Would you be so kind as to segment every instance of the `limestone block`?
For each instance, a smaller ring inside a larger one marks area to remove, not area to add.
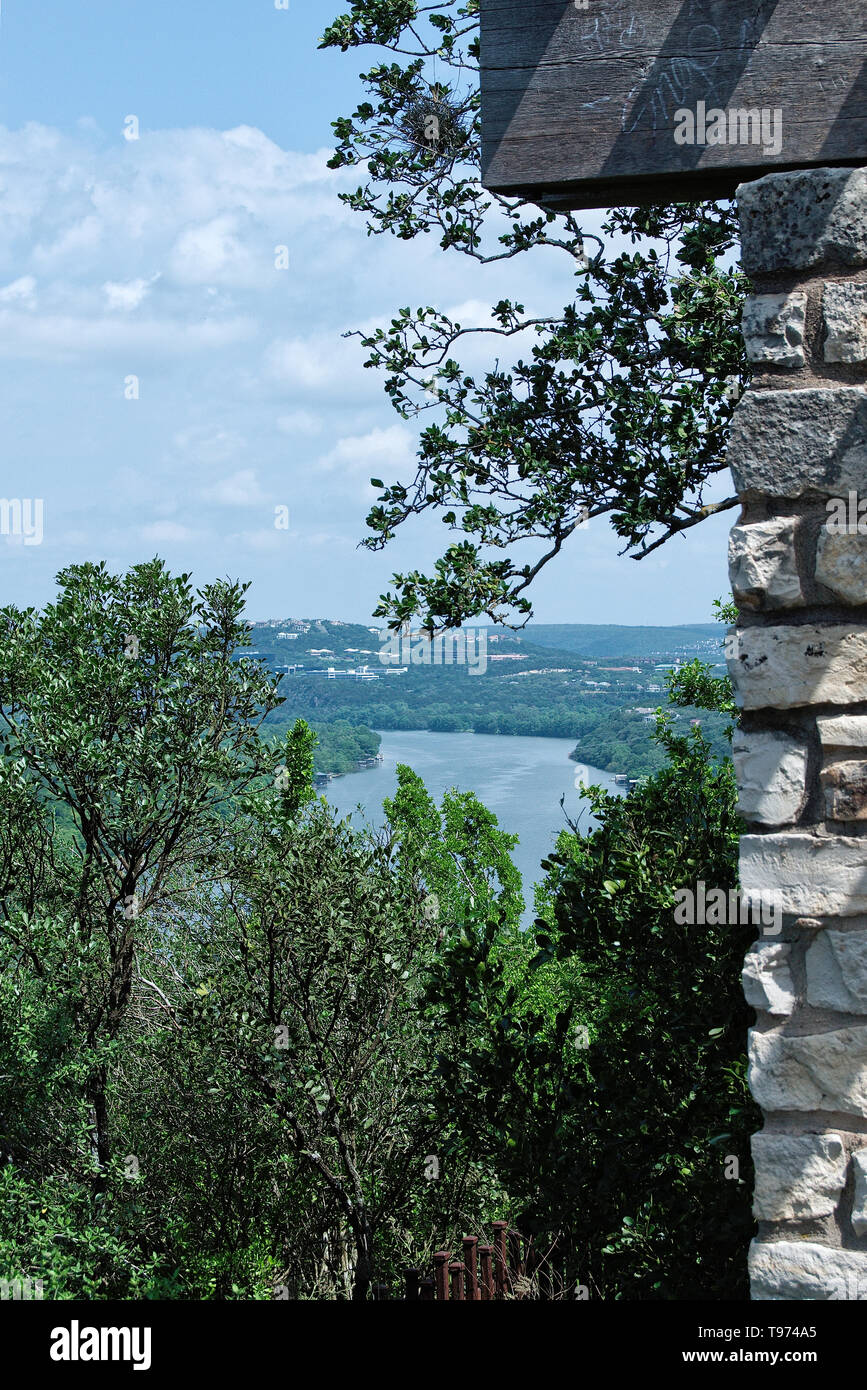
[[[727,661],[737,704],[747,710],[771,707],[785,709],[820,703],[843,704],[864,700],[867,695],[867,629],[841,624],[823,626],[809,625],[740,628],[735,639],[727,642]]]
[[[855,1026],[817,1034],[794,1036],[778,1032],[762,1033],[750,1029],[748,1080],[753,1096],[765,1111],[833,1111],[867,1118],[867,1026]]]
[[[824,838],[796,832],[777,835],[743,835],[740,841],[740,879],[742,894],[750,901],[776,901],[780,912],[799,917],[849,916],[867,912],[867,839],[837,835]]]
[[[857,385],[832,389],[822,388],[794,391],[748,390],[733,415],[727,458],[738,494],[754,491],[782,498],[798,498],[809,492],[839,496],[851,490],[867,496],[867,390]]]
[[[823,169],[774,173],[738,187],[737,193],[741,235],[741,258],[747,275],[812,268],[826,260],[848,266],[867,266],[867,171],[863,170]]]
[[[854,1185],[854,1197],[852,1215],[852,1225],[855,1234],[859,1236],[867,1235],[867,1149],[860,1149],[853,1155]]]
[[[823,312],[826,335],[824,350],[825,362],[864,363],[867,359],[867,284],[859,284],[852,282],[832,283],[825,285],[823,300]]]
[[[854,605],[867,603],[867,536],[829,530],[827,526],[822,528],[818,541],[815,576],[817,581],[830,590],[835,597],[845,603]]]
[[[753,1241],[750,1248],[749,1261],[752,1301],[867,1301],[867,1253],[837,1249],[806,1241],[781,1241],[767,1242]]]
[[[820,717],[816,720],[817,728],[823,748],[835,747],[844,748],[862,748],[867,750],[867,715],[836,715]]]
[[[763,943],[759,942],[746,956],[742,973],[742,980],[745,998],[753,1008],[781,1016],[789,1015],[793,1012],[797,999],[790,968],[791,945],[784,943]]]
[[[836,1209],[845,1184],[847,1160],[842,1140],[837,1134],[791,1135],[759,1133],[752,1136],[751,1143],[755,1172],[753,1213],[757,1220],[793,1220],[816,1219],[830,1214]]]
[[[867,932],[842,932],[829,930],[818,933],[806,954],[807,1002],[812,1006],[846,1013],[867,1014]]]
[[[856,821],[867,820],[867,762],[848,761],[835,763],[823,769],[820,779],[825,799],[825,812],[827,819],[841,821]]]
[[[803,291],[789,294],[760,295],[747,298],[744,305],[741,325],[748,358],[753,363],[800,368],[805,364],[804,339],[807,296]]]
[[[729,572],[734,597],[739,606],[750,608],[790,608],[804,605],[804,601],[795,558],[795,519],[782,517],[746,526],[733,526],[729,540]]]
[[[739,790],[738,810],[746,819],[768,825],[781,825],[794,821],[802,810],[806,797],[807,751],[802,744],[785,734],[772,732],[738,733],[734,735],[732,752]]]

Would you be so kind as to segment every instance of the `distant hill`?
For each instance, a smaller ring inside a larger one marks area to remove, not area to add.
[[[678,656],[687,657],[717,655],[724,635],[724,628],[717,623],[671,626],[639,626],[592,624],[549,624],[531,623],[523,630],[528,641],[536,646],[549,647],[576,654],[583,658],[648,657],[658,656],[661,660]]]
[[[603,769],[635,776],[654,769],[662,757],[651,741],[654,708],[666,703],[665,675],[658,667],[697,656],[712,663],[721,657],[722,627],[712,624],[655,627],[536,623],[519,632],[486,625],[486,662],[472,673],[468,663],[422,665],[402,650],[398,667],[380,662],[382,628],[327,619],[285,618],[251,624],[249,654],[267,663],[274,673],[286,673],[278,688],[282,703],[266,717],[266,725],[277,733],[301,717],[321,735],[317,771],[343,771],[374,755],[378,730],[409,730],[556,737],[578,741],[577,757]],[[700,712],[680,710],[676,716],[685,728]]]
[[[380,634],[385,634],[384,625],[366,627],[330,619],[286,619],[252,623],[251,647],[262,655],[280,664],[301,662],[307,670],[367,666],[378,672],[382,669],[379,657],[381,647]],[[524,656],[528,666],[578,668],[582,660],[575,649],[559,648],[555,641],[536,642],[525,632],[513,632],[506,628],[467,624],[468,631],[481,630],[487,635],[492,668],[504,675],[509,668],[509,662],[500,663],[497,658]],[[439,675],[437,668],[423,671],[416,668],[413,675]]]

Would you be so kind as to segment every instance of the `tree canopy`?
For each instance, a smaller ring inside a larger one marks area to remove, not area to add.
[[[737,499],[708,500],[709,483],[726,468],[724,449],[731,412],[749,373],[738,327],[744,280],[732,260],[737,228],[732,205],[711,203],[610,211],[599,236],[583,229],[577,217],[488,192],[479,182],[478,0],[450,0],[428,6],[409,0],[357,0],[324,31],[322,46],[348,50],[372,46],[377,60],[362,75],[369,98],[334,123],[337,144],[330,166],[364,170],[364,183],[340,197],[366,220],[369,233],[408,239],[435,234],[443,250],[486,265],[529,254],[561,258],[567,301],[559,315],[540,315],[508,298],[492,304],[487,325],[463,325],[433,306],[401,307],[388,324],[361,334],[367,365],[385,372],[385,389],[401,418],[422,420],[415,477],[385,485],[367,519],[366,547],[381,550],[410,519],[432,511],[451,536],[431,575],[414,571],[393,575],[395,590],[382,595],[376,612],[396,625],[418,614],[430,631],[484,613],[497,622],[525,621],[531,612],[530,587],[542,568],[559,554],[585,520],[606,515],[628,554],[638,559]],[[490,365],[481,373],[462,366],[461,351],[480,337],[491,351]]]

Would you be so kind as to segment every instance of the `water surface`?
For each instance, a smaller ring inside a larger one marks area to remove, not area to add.
[[[383,823],[382,800],[395,794],[397,763],[408,764],[423,780],[430,794],[439,802],[444,792],[452,788],[474,792],[486,807],[496,815],[500,828],[520,836],[512,857],[522,875],[526,904],[525,923],[532,921],[532,885],[543,877],[539,862],[552,851],[557,833],[566,827],[566,814],[586,830],[594,824],[584,797],[576,786],[576,772],[586,782],[598,783],[610,790],[616,789],[612,774],[569,761],[576,740],[483,734],[416,731],[382,732],[382,765],[332,780],[324,795],[343,815],[362,807],[361,814],[352,817],[379,826]]]

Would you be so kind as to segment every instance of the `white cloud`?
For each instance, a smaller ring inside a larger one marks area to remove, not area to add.
[[[280,416],[276,420],[277,429],[285,434],[311,436],[321,433],[323,426],[323,419],[306,410],[299,409]]]
[[[265,497],[260,487],[254,469],[242,469],[205,490],[204,495],[206,499],[228,506],[251,506],[264,502]]]
[[[217,351],[252,337],[254,326],[249,319],[237,318],[214,322],[194,323],[88,316],[24,314],[7,309],[0,311],[0,357],[54,360],[113,359],[120,380],[138,364],[137,354],[149,362]]]
[[[454,323],[459,323],[463,329],[495,326],[495,322],[491,313],[491,306],[478,299],[470,299],[446,308],[443,312]]]
[[[402,425],[396,424],[386,428],[377,427],[362,436],[350,436],[342,439],[325,455],[318,460],[318,468],[324,471],[362,472],[367,476],[372,472],[377,476],[387,473],[394,473],[412,463],[415,455],[415,439],[412,433]]]
[[[251,551],[267,553],[280,551],[290,539],[294,539],[291,532],[273,527],[253,530],[247,530],[232,534],[226,538],[228,543],[233,543]]]
[[[136,309],[143,301],[149,292],[152,284],[159,278],[159,272],[149,279],[139,278],[126,283],[106,282],[103,286],[110,310],[130,311]]]
[[[269,379],[282,388],[331,393],[338,391],[344,398],[349,391],[357,395],[363,354],[356,343],[352,346],[336,332],[327,334],[317,332],[305,338],[275,339],[264,353],[264,368]]]
[[[37,282],[33,275],[25,275],[13,281],[6,286],[0,289],[0,303],[19,303],[31,308],[35,301],[35,290]]]
[[[210,284],[215,281],[225,284],[247,284],[255,282],[256,278],[252,252],[244,243],[240,218],[235,214],[223,214],[206,222],[183,230],[170,252],[169,265],[176,280],[193,284]]]
[[[215,466],[234,461],[247,449],[247,439],[234,429],[215,427],[211,425],[198,425],[176,432],[172,440],[174,448],[185,455],[186,459],[205,466]]]
[[[150,542],[179,542],[190,541],[196,537],[196,532],[190,528],[178,523],[167,521],[162,521],[146,525],[140,528],[140,534],[143,540]]]
[[[146,130],[132,143],[86,119],[65,133],[32,122],[16,131],[0,127],[0,356],[8,400],[14,401],[13,466],[37,479],[52,525],[43,547],[25,547],[27,578],[9,584],[9,601],[42,603],[51,593],[59,564],[88,555],[121,568],[175,545],[178,563],[203,580],[224,569],[224,553],[236,547],[238,575],[255,580],[251,600],[257,612],[318,611],[359,618],[370,612],[395,568],[432,564],[444,539],[435,517],[412,523],[383,555],[357,549],[371,492],[368,479],[414,476],[417,424],[400,424],[383,392],[384,373],[362,368],[367,352],[350,330],[388,323],[401,305],[443,304],[466,328],[487,324],[488,305],[504,297],[526,302],[529,312],[556,313],[575,291],[570,264],[552,255],[522,257],[484,267],[438,248],[435,238],[374,238],[336,195],[358,184],[358,170],[328,171],[328,150],[295,154],[254,128]],[[573,598],[599,570],[594,551],[608,533],[600,522],[600,537],[573,549],[549,587],[549,618],[582,620]],[[457,353],[470,371],[527,354],[524,342],[471,335]],[[606,613],[636,614],[633,566],[613,562]],[[649,620],[675,611],[650,570],[640,599]],[[712,597],[724,587],[724,539],[717,544],[719,563],[704,586]],[[710,607],[692,585],[681,613],[684,622]],[[272,501],[291,506],[292,532],[274,529]],[[124,378],[140,378],[140,400],[124,401]],[[689,553],[710,571],[704,533]],[[289,270],[274,267],[277,245],[289,248]],[[618,587],[630,595],[616,611]]]

